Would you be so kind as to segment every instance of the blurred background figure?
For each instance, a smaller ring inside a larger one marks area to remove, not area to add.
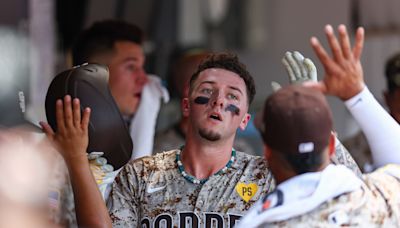
[[[67,180],[57,177],[57,155],[46,142],[39,128],[25,119],[26,103],[29,99],[28,92],[29,79],[31,64],[29,56],[32,51],[29,45],[29,41],[25,34],[9,28],[1,27],[0,34],[0,119],[0,227],[58,227],[55,214],[60,213],[61,202],[60,197],[54,190],[60,187],[60,183]]]
[[[400,52],[391,57],[386,61],[385,68],[386,89],[383,93],[386,105],[391,116],[400,124]],[[348,139],[344,143],[345,147],[348,149],[359,166],[365,172],[369,172],[374,171],[375,167],[371,154],[370,148],[364,135],[361,131],[354,136]]]
[[[397,54],[393,56],[387,61],[385,69],[385,73],[387,85],[387,89],[384,93],[385,101],[390,113],[395,120],[399,123],[400,123],[400,53],[397,53]]]
[[[167,78],[169,91],[172,97],[175,98],[173,103],[174,107],[174,118],[177,118],[176,122],[166,129],[158,132],[155,137],[154,144],[154,153],[157,153],[174,149],[177,149],[184,145],[186,132],[187,132],[188,118],[182,117],[181,113],[177,113],[176,110],[179,106],[179,110],[181,110],[180,104],[181,100],[189,95],[189,83],[190,79],[200,63],[207,57],[210,52],[200,48],[191,48],[183,50],[178,50],[172,55],[170,66],[170,71]],[[239,151],[255,155],[254,150],[243,138],[236,137],[234,145],[234,148]]]
[[[54,186],[52,182],[54,178],[53,173],[56,158],[50,146],[45,143],[38,143],[37,138],[33,136],[30,132],[20,127],[6,130],[0,130],[0,222],[0,227],[11,227],[16,228],[31,227],[35,228],[46,227],[64,227],[55,223],[50,216],[54,204],[59,204],[57,198],[49,199],[49,189]]]
[[[144,69],[145,57],[142,45],[144,41],[144,36],[142,30],[135,25],[123,21],[115,20],[103,20],[95,23],[79,35],[72,49],[73,65],[79,65],[85,63],[95,63],[105,65],[109,68],[109,88],[118,107],[127,124],[134,145],[132,159],[152,154],[155,127],[159,109],[161,105],[161,100],[168,103],[169,97],[167,90],[162,86],[160,78],[156,76],[147,74]]]

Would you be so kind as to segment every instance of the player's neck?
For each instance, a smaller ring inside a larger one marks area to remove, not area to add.
[[[182,162],[185,169],[189,174],[199,179],[208,178],[221,169],[225,167],[228,162],[231,158],[232,152],[233,139],[226,141],[223,143],[218,143],[206,144],[201,140],[197,140],[190,137],[187,137],[185,146],[182,155]]]

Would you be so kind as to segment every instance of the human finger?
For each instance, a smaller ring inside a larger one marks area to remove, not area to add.
[[[330,47],[332,52],[333,57],[336,62],[342,62],[343,58],[343,54],[342,53],[341,48],[337,39],[334,33],[333,29],[331,25],[327,25],[325,28],[325,33]]]
[[[80,102],[78,98],[74,98],[73,101],[73,122],[75,127],[79,127],[81,122],[81,115],[80,106]]]
[[[278,83],[274,81],[271,82],[271,87],[273,91],[274,92],[279,91],[277,90],[281,89],[281,85]]]
[[[98,158],[99,157],[103,156],[104,154],[104,152],[100,152],[94,151],[95,152],[90,152],[87,156],[89,160],[94,160]]]
[[[42,130],[49,139],[53,139],[54,135],[54,131],[53,130],[49,124],[41,121],[40,123],[39,121],[39,124],[42,128]]]
[[[294,58],[296,62],[300,72],[302,73],[299,75],[302,80],[306,80],[308,79],[307,76],[308,75],[307,72],[306,68],[304,66],[304,57],[300,52],[296,51],[294,51],[293,54],[293,58]]]
[[[64,132],[65,130],[64,113],[63,107],[63,103],[61,99],[58,99],[56,102],[56,113],[57,131],[59,131]]]
[[[114,167],[113,166],[109,164],[106,164],[101,167],[104,172],[108,173],[114,171]]]
[[[290,82],[291,81],[294,81],[296,78],[294,74],[293,70],[290,65],[288,61],[287,61],[285,57],[283,59],[282,57],[282,62],[285,67],[286,70],[289,77]]]
[[[350,42],[346,27],[346,26],[342,24],[338,26],[338,30],[339,34],[340,42],[341,47],[344,58],[349,59],[352,57],[352,53],[350,45]]]
[[[294,76],[295,77],[291,78],[291,83],[295,82],[299,78],[301,73],[298,65],[291,52],[286,52],[285,54],[285,58],[288,63],[294,74]]]
[[[308,75],[307,77],[312,81],[316,81],[314,82],[318,81],[317,76],[317,70],[315,65],[312,61],[311,59],[307,58],[304,60],[304,64],[305,68],[307,68]]]
[[[71,97],[70,95],[66,95],[64,98],[64,110],[65,124],[67,128],[72,128],[73,126],[73,115],[71,105]]]
[[[311,45],[318,58],[324,67],[325,71],[329,71],[329,67],[333,65],[334,63],[320,43],[316,37],[312,37],[310,40]]]
[[[359,27],[356,32],[356,38],[353,50],[353,53],[355,60],[359,61],[362,53],[364,42],[364,29],[363,27]]]
[[[88,107],[86,107],[83,112],[82,120],[81,123],[81,127],[86,131],[88,128],[89,123],[90,119],[91,109]]]

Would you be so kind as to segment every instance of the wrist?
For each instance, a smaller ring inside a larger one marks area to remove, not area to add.
[[[68,169],[73,169],[79,167],[89,166],[89,162],[85,151],[81,152],[83,153],[79,153],[79,155],[73,156],[68,156],[64,157],[66,163],[68,167]]]
[[[361,93],[366,87],[367,86],[363,83],[360,83],[356,86],[354,86],[347,90],[347,92],[343,94],[343,95],[339,97],[341,100],[345,102],[351,99]]]
[[[367,86],[364,86],[364,87],[360,92],[348,99],[344,101],[345,106],[350,110],[355,107],[370,99],[370,97],[374,97],[373,96],[369,90]],[[364,101],[363,102],[359,102],[362,101]]]

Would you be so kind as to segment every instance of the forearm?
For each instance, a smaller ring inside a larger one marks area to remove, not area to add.
[[[69,162],[68,167],[69,172],[74,195],[76,215],[79,227],[112,227],[111,221],[107,209],[97,185],[89,167],[89,163],[86,157],[84,157],[79,161]]]
[[[360,126],[367,139],[370,146],[374,164],[377,167],[390,163],[395,163],[400,164],[400,126],[384,109],[376,100],[366,86],[360,93],[345,102],[345,104]]]

